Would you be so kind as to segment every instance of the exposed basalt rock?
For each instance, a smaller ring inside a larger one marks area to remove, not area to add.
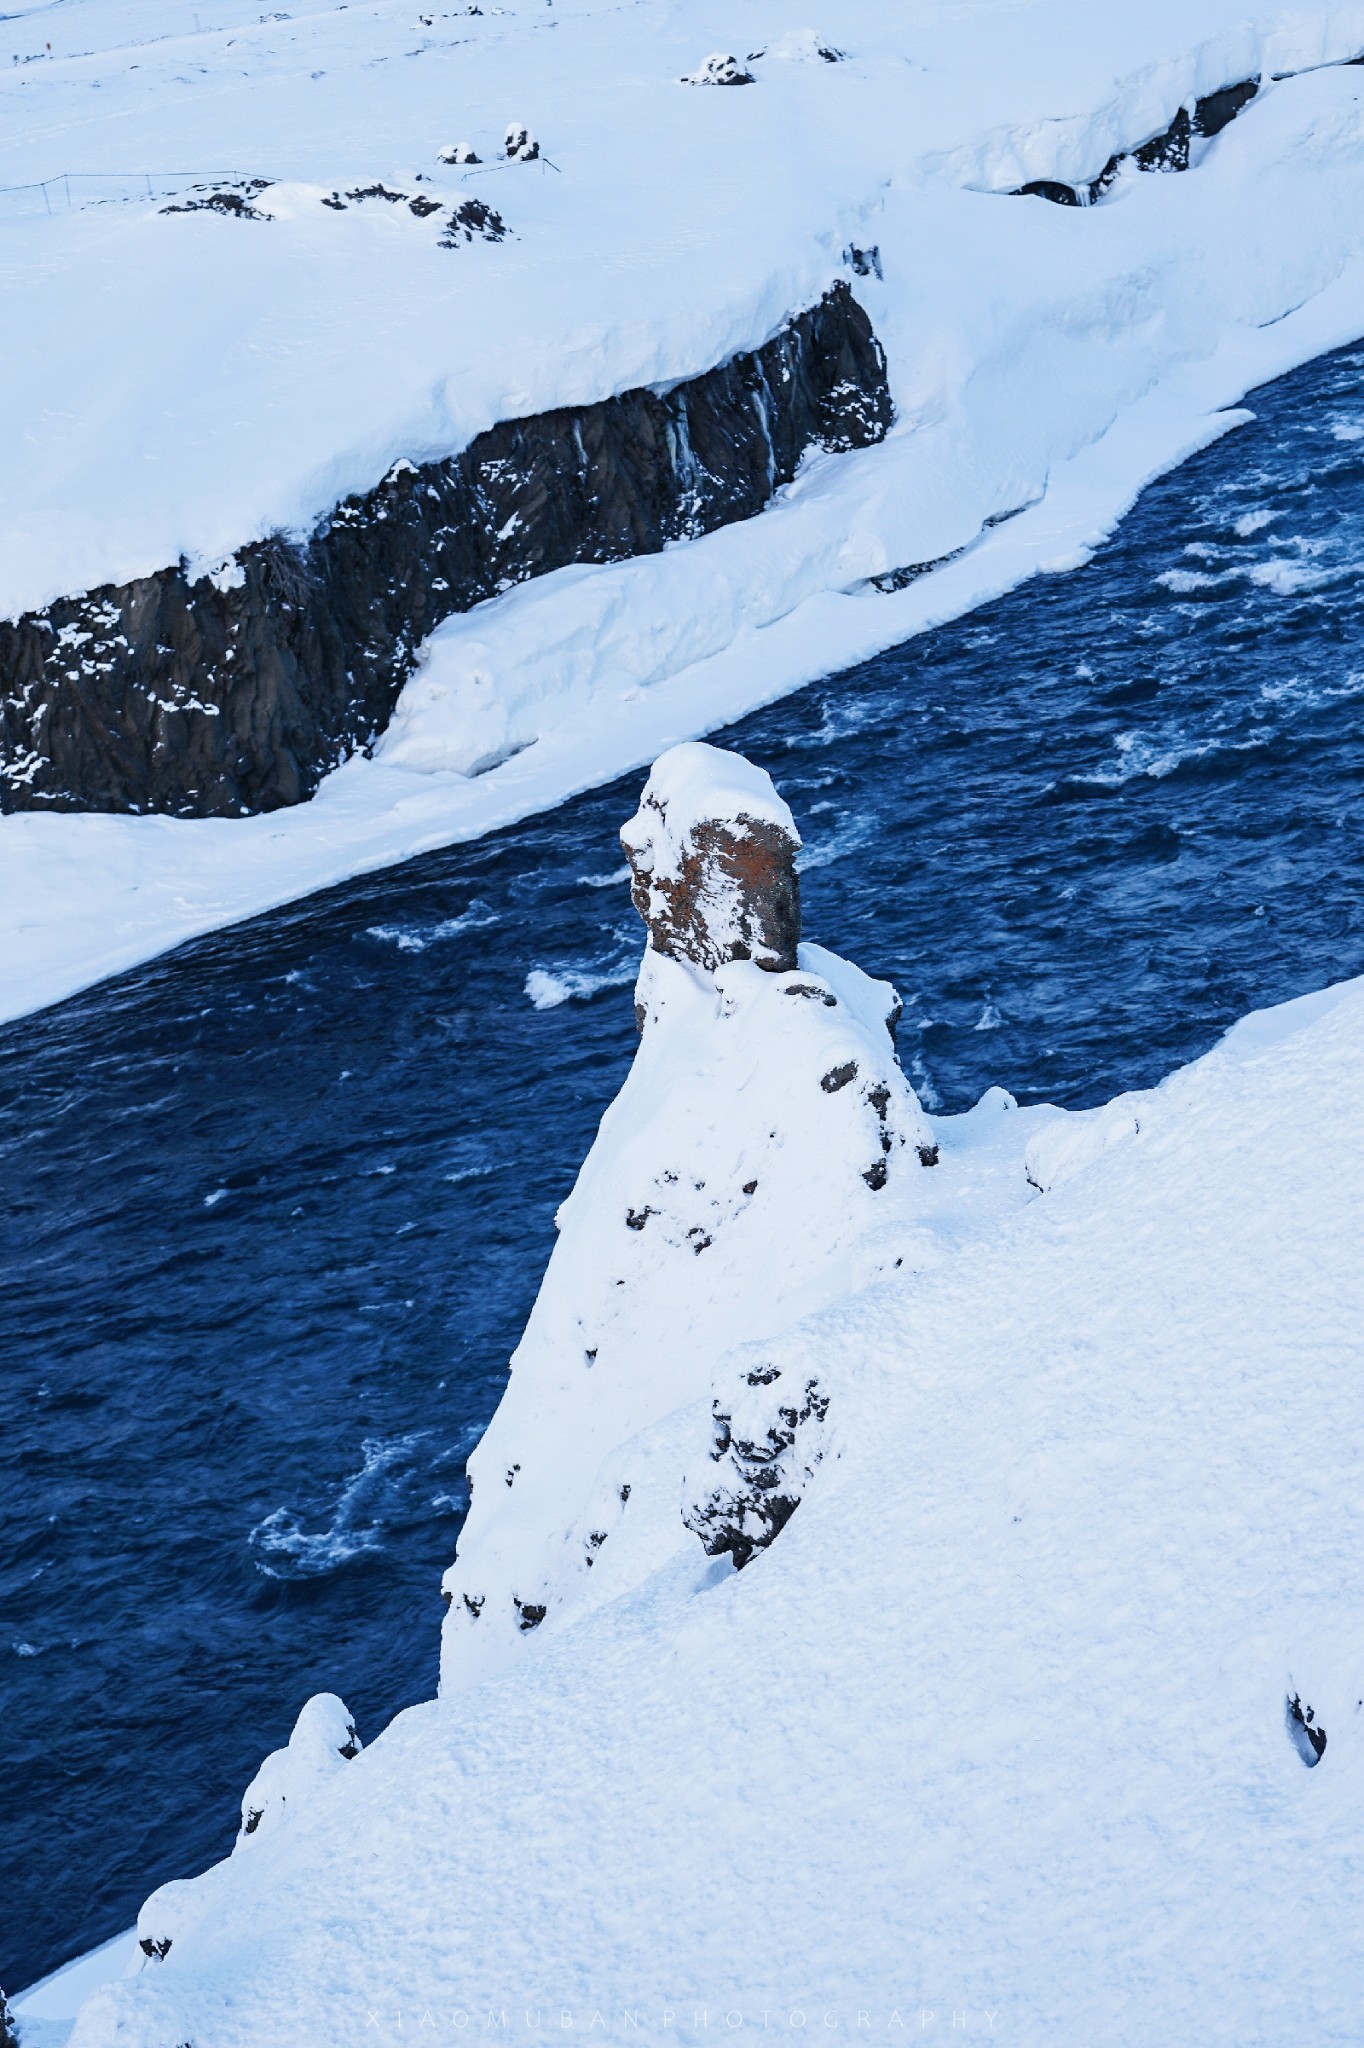
[[[1309,1768],[1315,1767],[1323,1755],[1327,1742],[1326,1731],[1316,1723],[1313,1706],[1303,1704],[1300,1695],[1296,1691],[1286,1697],[1285,1705],[1286,1725],[1290,1739],[1302,1760]]]
[[[691,85],[706,86],[743,86],[754,82],[753,74],[745,69],[732,54],[714,53],[705,59],[693,74],[684,75],[681,82]]]
[[[712,1464],[721,1468],[683,1507],[683,1519],[711,1556],[730,1554],[739,1570],[776,1538],[796,1510],[813,1475],[827,1453],[828,1397],[816,1374],[787,1371],[764,1351],[741,1374],[735,1397],[713,1403]]]
[[[751,960],[770,972],[787,972],[796,966],[801,920],[799,881],[794,862],[801,843],[790,814],[765,777],[737,757],[699,744],[674,749],[654,768],[637,810],[620,835],[632,870],[631,899],[648,928],[652,950],[711,972],[730,961]]]
[[[1261,81],[1257,78],[1238,82],[1196,100],[1191,108],[1180,107],[1166,130],[1127,151],[1113,155],[1096,177],[1078,186],[1054,180],[1033,180],[1017,189],[1015,196],[1037,196],[1056,204],[1077,207],[1092,205],[1109,189],[1124,162],[1133,161],[1143,172],[1183,172],[1189,169],[1191,144],[1194,138],[1209,139],[1219,133],[1257,94]]]
[[[292,804],[310,795],[325,772],[385,727],[419,645],[444,619],[528,578],[577,562],[617,561],[758,513],[815,444],[840,451],[881,440],[892,418],[884,357],[865,314],[842,283],[763,347],[662,393],[639,389],[585,408],[565,408],[493,427],[456,458],[418,466],[402,460],[374,490],[346,499],[300,544],[278,535],[243,548],[217,569],[192,580],[187,564],[63,599],[0,627],[0,809],[151,811],[187,816],[234,815]]]
[[[478,239],[495,243],[505,239],[507,232],[506,224],[498,212],[479,199],[467,199],[452,208],[449,219],[440,237],[439,246],[445,248],[457,248]]]

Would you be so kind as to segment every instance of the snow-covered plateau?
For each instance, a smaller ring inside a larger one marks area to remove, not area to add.
[[[360,1742],[341,1701],[322,1695],[247,1790],[234,1852],[201,1878],[162,1887],[143,1908],[132,1968],[85,1999],[71,2048],[338,2048],[349,2041],[563,2036],[697,2042],[725,2033],[971,2036],[1023,2044],[1346,2044],[1359,2039],[1364,1808],[1364,1532],[1360,1531],[1364,980],[1247,1017],[1195,1065],[1094,1112],[1021,1107],[996,1087],[965,1115],[926,1118],[893,1059],[894,992],[800,937],[795,822],[765,776],[730,754],[687,745],[660,760],[624,836],[650,938],[638,989],[641,1049],[560,1217],[560,1238],[499,1413],[474,1463],[474,1503],[452,1574],[441,1696]],[[59,1985],[18,2016],[25,2048],[64,2041]]]
[[[1151,476],[1230,426],[1252,385],[1363,331],[1364,5],[1247,7],[1224,0],[1159,0],[1096,14],[1072,0],[883,8],[857,0],[810,28],[766,0],[707,7],[572,0],[423,13],[391,2],[261,15],[233,0],[196,14],[157,0],[71,0],[7,16],[0,205],[7,405],[0,420],[0,615],[174,565],[230,584],[235,550],[276,533],[305,534],[347,493],[371,489],[397,464],[449,457],[494,423],[693,377],[765,342],[841,277],[851,283],[887,356],[897,422],[879,446],[810,457],[760,515],[640,559],[560,568],[447,621],[427,643],[386,733],[294,809],[238,819],[23,812],[0,820],[0,1014],[18,1015],[202,931],[354,873],[505,823],[971,606],[1031,573],[1081,561]],[[501,240],[438,235],[439,219],[364,193],[376,186],[454,211],[476,197],[506,224]],[[1213,134],[1196,110],[1254,80],[1259,89]],[[1017,193],[1037,182],[1096,200],[1076,207]]]

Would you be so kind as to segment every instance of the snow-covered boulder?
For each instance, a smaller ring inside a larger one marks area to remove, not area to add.
[[[271,1832],[303,1807],[318,1790],[359,1753],[362,1746],[353,1720],[343,1702],[335,1694],[325,1693],[312,1696],[300,1711],[287,1745],[267,1756],[243,1797],[237,1849],[253,1836]]]
[[[702,62],[694,73],[684,75],[681,82],[692,85],[711,86],[735,86],[746,85],[754,82],[753,74],[745,69],[732,54],[713,53]]]
[[[762,50],[750,53],[750,63],[764,58],[800,62],[821,61],[832,63],[841,61],[846,54],[820,37],[813,28],[791,30]]]
[[[922,1166],[934,1156],[931,1131],[896,1059],[892,1034],[900,1006],[894,990],[817,946],[800,944],[795,822],[765,773],[735,755],[699,743],[675,748],[658,761],[623,838],[634,873],[634,897],[651,935],[635,993],[641,1042],[632,1068],[557,1219],[559,1238],[497,1412],[469,1467],[474,1496],[455,1562],[446,1575],[442,1683],[449,1692],[500,1668],[541,1625],[622,1592],[687,1544],[681,1517],[684,1473],[704,1460],[718,1369],[736,1345],[774,1336],[852,1286],[866,1240],[915,1204]],[[720,1376],[724,1407],[733,1373]]]
[[[1121,1095],[1106,1105],[1087,1111],[1057,1113],[1031,1139],[1023,1156],[1026,1181],[1041,1194],[1063,1185],[1100,1158],[1112,1147],[1140,1134],[1143,1116],[1149,1118],[1152,1098],[1150,1092]]]
[[[510,160],[527,162],[537,160],[540,154],[540,146],[537,138],[524,124],[513,122],[507,126],[504,143],[505,156]]]
[[[471,144],[464,142],[446,146],[438,153],[438,160],[443,164],[457,166],[478,164],[480,159]]]
[[[831,1446],[830,1397],[807,1339],[798,1338],[776,1345],[752,1345],[728,1362],[728,1385],[713,1400],[714,1443],[710,1464],[688,1480],[682,1517],[712,1557],[728,1553],[739,1569],[775,1539],[790,1518]]]

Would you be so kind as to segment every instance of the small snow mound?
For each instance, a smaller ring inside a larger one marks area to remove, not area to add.
[[[301,1709],[287,1745],[267,1756],[243,1796],[237,1849],[263,1833],[270,1833],[290,1816],[296,1814],[346,1763],[353,1760],[362,1746],[353,1720],[343,1702],[335,1694],[321,1693],[310,1698]]]
[[[438,162],[447,165],[463,165],[478,164],[481,160],[471,145],[465,142],[461,142],[442,149],[438,154]]]
[[[732,54],[713,53],[691,74],[683,75],[681,82],[691,85],[706,86],[735,86],[746,85],[754,82],[753,74],[743,68]]]
[[[509,160],[527,162],[537,160],[540,155],[540,146],[537,138],[524,124],[510,123],[506,131],[504,147],[506,156]]]
[[[847,53],[826,42],[811,28],[791,30],[763,50],[751,53],[750,62],[764,58],[800,62],[819,61],[835,63],[843,60]]]
[[[1025,1151],[1024,1168],[1028,1182],[1042,1194],[1067,1183],[1115,1146],[1141,1132],[1140,1096],[1121,1096],[1102,1108],[1079,1112],[1062,1112],[1031,1139]]]

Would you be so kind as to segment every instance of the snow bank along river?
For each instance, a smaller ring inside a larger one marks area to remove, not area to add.
[[[152,1886],[226,1852],[242,1788],[313,1690],[341,1693],[368,1740],[395,1709],[435,1690],[440,1571],[450,1561],[464,1503],[462,1463],[489,1418],[551,1246],[550,1222],[634,1047],[629,988],[642,948],[615,836],[637,793],[632,779],[488,839],[419,860],[206,940],[3,1033],[4,1372],[0,1436],[4,1865],[0,1980],[14,1987],[129,1924]],[[901,1055],[929,1110],[960,1111],[992,1083],[1075,1107],[1154,1081],[1247,1010],[1364,970],[1362,584],[1364,553],[1364,354],[1345,350],[1251,397],[1256,419],[1151,488],[1099,556],[747,719],[724,739],[770,769],[802,828],[807,933],[896,982],[906,998]]]

